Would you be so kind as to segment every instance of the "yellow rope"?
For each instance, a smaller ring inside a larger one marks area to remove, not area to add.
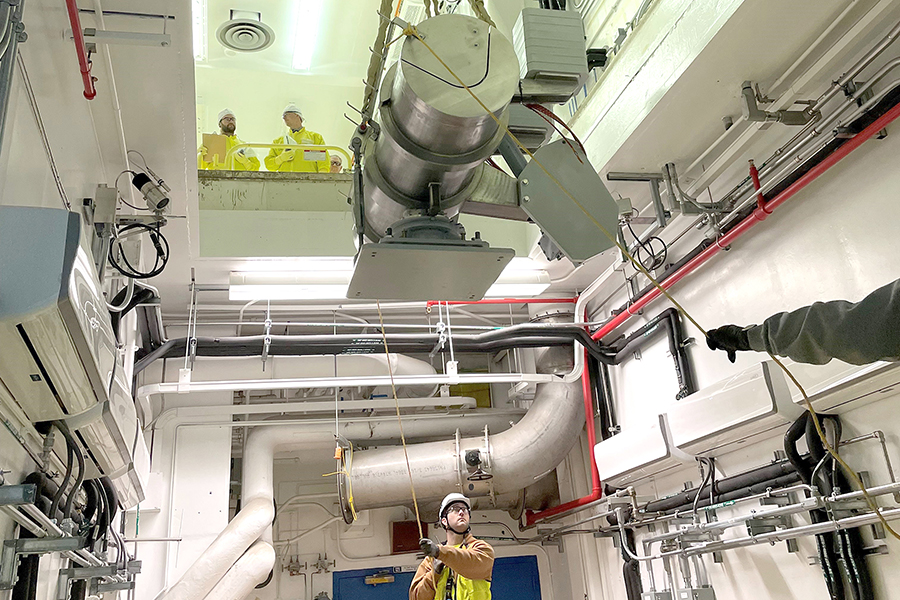
[[[352,442],[347,440],[349,447],[348,458],[344,466],[341,470],[321,475],[327,477],[335,475],[344,475],[347,483],[347,492],[348,504],[354,521],[358,520],[358,514],[355,507],[352,490],[352,485],[350,473],[352,469],[353,447]],[[339,446],[341,453],[341,457],[343,457],[343,449]]]
[[[622,244],[587,211],[584,207],[536,158],[508,129],[500,120],[454,72],[421,37],[415,27],[411,25],[403,31],[403,35],[415,37],[435,58],[497,124],[530,158],[553,183],[571,200],[648,280],[675,306],[677,310],[706,336],[706,331],[662,286],[649,272],[646,268],[629,253],[626,247]],[[878,517],[885,529],[900,541],[900,535],[890,527],[877,505],[855,472],[838,454],[828,441],[810,401],[804,389],[786,366],[778,359],[770,354],[772,358],[798,388],[803,396],[805,405],[812,417],[818,435],[829,453],[860,489],[869,507]]]
[[[391,364],[390,357],[382,313],[380,306],[380,302],[376,300],[376,305],[378,313],[389,374],[390,376],[392,394],[394,399],[400,434],[410,485],[415,512],[417,525],[420,538],[424,537],[414,484],[409,459],[407,446],[403,429],[399,403],[396,390]]]

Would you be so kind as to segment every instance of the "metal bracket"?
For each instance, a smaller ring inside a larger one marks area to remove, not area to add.
[[[96,595],[111,591],[129,590],[134,588],[135,582],[133,581],[102,583],[95,579],[91,581],[90,590],[92,595]]]
[[[83,548],[86,542],[83,537],[44,537],[42,538],[34,538],[5,540],[0,557],[0,590],[12,589],[16,581],[16,573],[20,556],[73,551]]]
[[[796,126],[808,124],[818,113],[809,107],[801,111],[781,110],[773,112],[764,111],[759,108],[757,103],[771,100],[759,97],[758,85],[755,90],[753,83],[745,80],[742,85],[742,114],[749,122],[776,122]],[[802,101],[797,103],[809,104],[809,101]]]
[[[0,506],[16,506],[20,505],[33,504],[36,498],[37,492],[36,484],[23,484],[21,485],[0,485]]]
[[[671,212],[665,209],[661,197],[659,187],[664,180],[664,176],[660,173],[611,172],[607,174],[607,181],[622,181],[645,182],[649,183],[650,195],[655,215],[655,222],[660,228],[664,228],[671,217]],[[635,218],[631,222],[638,222]]]
[[[793,527],[793,523],[790,515],[783,515],[779,516],[751,518],[746,523],[748,535],[753,536],[764,533],[768,533],[781,529],[789,529]],[[789,496],[785,497],[780,497],[764,498],[760,500],[760,505],[770,505],[785,506],[791,504],[794,500]],[[799,547],[796,539],[792,538],[785,541],[787,549],[789,553],[795,553],[799,551]]]
[[[554,536],[552,535],[545,538],[540,541],[541,546],[555,546],[560,553],[564,553],[564,548],[563,541],[561,536]],[[538,528],[537,533],[538,536],[541,536],[552,531],[551,529],[542,529]]]

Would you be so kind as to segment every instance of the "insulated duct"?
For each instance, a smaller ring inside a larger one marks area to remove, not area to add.
[[[480,180],[480,165],[499,147],[504,131],[457,80],[417,38],[407,37],[403,42],[399,60],[389,68],[382,82],[377,119],[381,130],[374,144],[367,144],[363,165],[363,193],[365,209],[365,235],[373,240],[378,241],[393,224],[413,214],[442,214],[452,218]],[[518,61],[512,44],[494,28],[479,19],[457,14],[445,14],[419,23],[418,34],[504,125],[508,120],[507,108],[518,83]]]
[[[471,497],[492,496],[516,492],[530,485],[557,467],[573,447],[584,424],[584,413],[580,382],[554,383],[538,385],[533,404],[521,421],[507,431],[491,435],[488,429],[483,436],[412,445],[408,449],[410,467],[418,501],[423,504],[436,501],[451,491],[457,491]],[[344,464],[346,475],[342,475],[342,507],[346,520],[350,514],[348,487],[352,486],[353,504],[356,510],[402,505],[412,501],[403,447],[357,451],[349,464]],[[550,348],[537,358],[538,373],[564,374],[572,368],[572,354],[569,349]]]

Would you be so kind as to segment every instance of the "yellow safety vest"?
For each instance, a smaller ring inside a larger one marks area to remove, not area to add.
[[[471,580],[456,573],[455,582],[452,583],[451,600],[491,600],[491,582],[488,580]],[[445,565],[437,583],[435,590],[435,600],[446,600],[447,586],[451,571],[449,567]]]

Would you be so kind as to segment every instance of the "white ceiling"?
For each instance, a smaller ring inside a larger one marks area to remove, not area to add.
[[[234,110],[238,119],[237,135],[247,142],[269,142],[283,133],[282,109],[289,102],[294,102],[303,110],[307,128],[322,134],[328,144],[346,147],[355,127],[342,115],[353,112],[345,103],[361,104],[370,53],[368,49],[374,42],[378,25],[377,9],[380,0],[347,0],[339,2],[323,2],[320,23],[300,23],[298,13],[299,0],[270,0],[264,3],[252,0],[205,0],[207,7],[207,60],[198,64],[196,70],[196,88],[199,129],[206,132],[215,131],[217,113],[225,106]],[[262,22],[272,28],[275,35],[273,45],[260,51],[243,53],[224,48],[216,38],[216,29],[230,18],[231,10],[258,12]],[[311,68],[308,72],[298,72],[292,68],[295,42],[299,36],[316,38]]]

